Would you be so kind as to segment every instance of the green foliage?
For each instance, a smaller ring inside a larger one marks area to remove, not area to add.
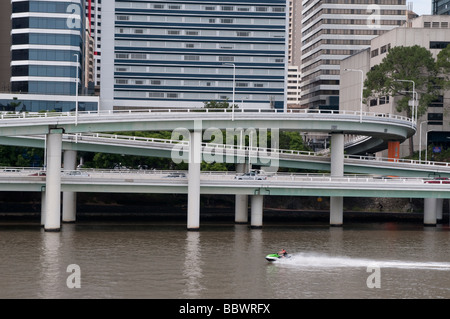
[[[303,142],[303,138],[299,132],[295,132],[287,131],[285,132],[280,132],[279,137],[280,141],[280,145],[279,148],[289,150],[306,151],[308,150],[306,146],[305,146]]]
[[[439,76],[439,68],[430,51],[423,47],[417,45],[410,47],[396,47],[392,48],[382,62],[371,69],[367,74],[367,78],[365,82],[364,98],[383,96],[404,96],[397,103],[397,112],[405,111],[408,116],[412,116],[411,111],[411,107],[407,104],[412,98],[412,83],[399,81],[400,80],[409,80],[415,82],[415,89],[418,94],[419,105],[418,112],[419,117],[425,113],[429,104],[439,96],[441,88],[445,85],[444,79]]]
[[[126,155],[99,153],[83,153],[84,160],[85,167],[94,168],[112,168],[117,165],[124,166],[128,168],[137,168],[144,165],[150,169],[152,168],[165,170],[169,169],[184,170],[188,169],[188,163],[175,164],[170,158],[158,158]],[[303,143],[303,139],[299,132],[279,132],[279,145],[275,146],[281,149],[298,150],[303,151],[308,149]],[[162,131],[160,132],[140,132],[118,133],[118,135],[124,135],[165,139],[170,139],[172,133],[168,131]],[[235,169],[234,164],[224,163],[210,163],[202,162],[201,169],[205,171],[229,171]],[[271,149],[271,133],[269,130],[266,146]],[[226,143],[226,132],[222,131],[223,142]],[[248,146],[249,144],[248,135],[243,142]],[[236,135],[234,139],[234,144],[239,145]],[[259,143],[259,136],[257,140]]]
[[[446,48],[440,51],[437,57],[437,61],[436,61],[438,69],[440,74],[444,79],[444,84],[446,88],[450,87],[450,46],[449,44]]]
[[[15,167],[38,167],[43,166],[43,161],[44,151],[41,149],[28,148],[20,147],[8,146],[0,145],[0,166]]]
[[[211,100],[213,101],[204,102],[204,108],[213,109],[225,109],[232,108],[232,106],[229,102],[228,99],[224,101],[219,101]],[[234,109],[238,108],[238,104],[234,104]]]

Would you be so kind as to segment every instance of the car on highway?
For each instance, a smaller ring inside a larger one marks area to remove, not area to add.
[[[38,171],[38,172],[30,174],[28,175],[31,176],[46,176],[46,171]]]
[[[181,172],[173,172],[175,173],[171,173],[164,177],[169,178],[185,178],[188,176],[185,173]]]
[[[266,180],[267,178],[267,177],[262,171],[258,171],[254,170],[256,171],[251,171],[247,173],[245,173],[241,175],[237,175],[236,174],[235,179],[240,180]]]
[[[450,179],[446,177],[437,177],[430,180],[425,180],[424,183],[431,184],[450,184]]]
[[[86,177],[90,175],[86,172],[84,171],[74,170],[72,171],[67,171],[63,172],[63,175],[68,176],[77,176],[79,177],[84,176],[82,177],[86,176]]]

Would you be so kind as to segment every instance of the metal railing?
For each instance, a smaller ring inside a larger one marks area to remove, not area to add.
[[[341,183],[376,184],[398,184],[402,185],[413,184],[425,184],[429,185],[438,184],[447,184],[450,188],[450,179],[444,178],[397,177],[381,177],[369,175],[365,175],[351,174],[340,177],[334,177],[329,174],[313,173],[290,173],[278,172],[276,173],[261,173],[268,178],[263,181],[250,181],[253,182],[294,182],[331,183],[339,185]],[[61,176],[66,179],[69,178],[83,178],[87,183],[89,179],[109,179],[122,178],[126,181],[163,179],[164,180],[187,180],[188,175],[188,171],[163,170],[149,169],[151,170],[139,169],[82,169],[78,170],[61,170]],[[12,183],[15,181],[8,178],[12,176],[19,177],[38,177],[45,178],[46,168],[26,167],[0,167],[0,179],[6,178]],[[201,171],[201,180],[206,181],[230,181],[242,174],[232,171]],[[246,182],[237,180],[236,182],[241,183]]]
[[[286,115],[286,114],[319,115],[344,116],[361,116],[361,111],[341,110],[329,110],[307,109],[294,109],[283,112],[276,109],[210,109],[206,108],[186,109],[172,109],[150,109],[146,110],[138,109],[120,110],[92,111],[66,112],[0,112],[0,119],[34,118],[63,117],[69,117],[91,115],[103,116],[116,115],[145,114],[189,113],[222,114],[235,113],[235,115],[248,114],[254,115],[256,113]],[[405,116],[386,113],[362,112],[362,116],[366,117],[379,118],[403,121],[415,124],[414,120]]]

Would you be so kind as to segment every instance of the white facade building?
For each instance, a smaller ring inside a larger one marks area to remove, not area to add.
[[[359,72],[346,71],[345,69],[363,70],[364,77],[373,66],[379,64],[388,53],[390,48],[398,46],[413,46],[418,45],[430,50],[435,58],[441,50],[450,44],[450,16],[446,15],[436,16],[427,15],[416,18],[407,25],[392,30],[372,40],[369,48],[343,60],[340,66],[340,71],[342,75],[340,85],[340,110],[360,110],[361,106],[360,100],[361,84],[361,78]],[[418,151],[419,145],[424,149],[426,144],[447,145],[450,141],[450,116],[448,112],[450,105],[450,91],[447,91],[428,107],[428,112],[419,119],[417,124],[419,132],[414,136],[414,150]],[[395,97],[388,96],[370,100],[363,104],[363,111],[392,114],[397,114]],[[408,140],[400,145],[400,157],[408,156],[410,151]],[[386,156],[386,152],[380,155]],[[421,140],[418,139],[421,134]]]

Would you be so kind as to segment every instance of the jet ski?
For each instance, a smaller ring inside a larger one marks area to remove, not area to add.
[[[267,261],[272,262],[285,258],[290,258],[291,256],[287,254],[285,255],[280,255],[276,253],[272,254],[270,254],[265,257]]]

